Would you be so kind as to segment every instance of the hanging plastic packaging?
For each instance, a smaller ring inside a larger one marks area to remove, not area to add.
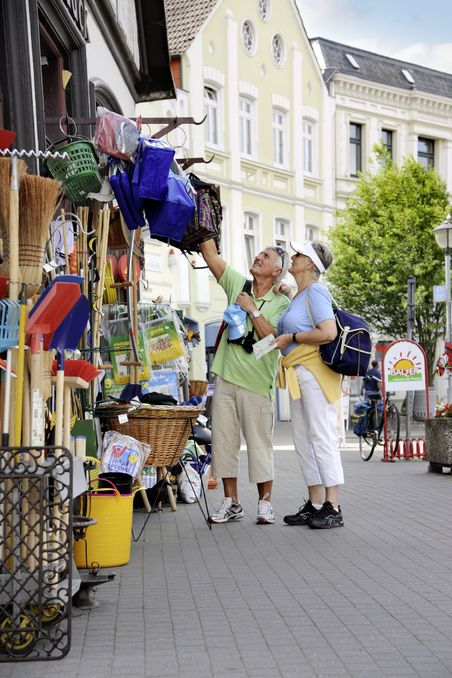
[[[159,201],[164,200],[167,192],[169,173],[175,152],[175,150],[160,140],[141,138],[139,144],[133,172],[132,185],[133,193],[137,206],[142,205],[142,199],[149,199]]]

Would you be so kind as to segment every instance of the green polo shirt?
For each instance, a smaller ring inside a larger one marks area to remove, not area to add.
[[[279,354],[277,350],[271,351],[257,361],[254,352],[248,353],[239,345],[227,344],[228,331],[226,326],[212,365],[212,372],[220,376],[227,381],[261,395],[273,398],[275,390],[275,378]],[[289,304],[289,300],[284,294],[275,294],[271,289],[262,297],[256,298],[251,294],[257,308],[260,309],[265,319],[276,329],[279,318]],[[219,281],[227,296],[228,304],[235,303],[238,295],[242,292],[246,277],[228,265]],[[246,327],[246,334],[253,328],[251,319],[247,316]],[[258,341],[257,333],[255,334],[256,341]]]

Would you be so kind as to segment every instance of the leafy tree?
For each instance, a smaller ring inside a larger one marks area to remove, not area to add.
[[[425,349],[431,373],[433,368],[437,340],[443,335],[445,304],[433,304],[433,286],[444,282],[444,252],[437,246],[432,230],[444,220],[448,209],[448,196],[446,185],[433,168],[427,168],[409,156],[399,167],[391,159],[383,146],[376,146],[369,171],[360,174],[356,189],[347,201],[345,209],[339,213],[337,223],[329,232],[335,261],[328,276],[335,297],[347,308],[365,317],[374,331],[388,338],[401,338],[406,336],[407,311],[407,278],[416,275],[416,305],[415,340]]]

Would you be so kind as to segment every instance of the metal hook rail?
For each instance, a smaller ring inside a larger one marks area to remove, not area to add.
[[[65,160],[70,158],[66,152],[61,153],[57,152],[29,150],[6,149],[4,150],[0,150],[0,155],[2,156],[17,157],[21,158],[25,157],[30,158],[55,159],[61,159]]]

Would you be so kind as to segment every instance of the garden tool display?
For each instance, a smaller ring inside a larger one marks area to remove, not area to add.
[[[55,446],[60,447],[63,441],[63,407],[68,408],[66,416],[66,422],[68,429],[70,425],[70,414],[71,400],[70,386],[67,387],[67,391],[65,393],[64,376],[65,350],[74,350],[77,346],[82,336],[89,318],[89,304],[87,299],[81,294],[76,303],[62,321],[52,336],[50,343],[50,348],[55,349],[57,353],[56,394],[55,437]],[[69,439],[69,430],[66,434],[67,441]]]
[[[80,296],[80,276],[58,276],[51,283],[34,306],[30,312],[26,327],[27,341],[31,349],[31,407],[32,411],[31,432],[32,437],[31,442],[33,446],[39,446],[44,444],[43,418],[43,407],[40,387],[41,369],[41,347],[42,339],[45,339],[47,347],[54,332],[77,301]],[[75,278],[78,282],[65,282],[62,278]]]

